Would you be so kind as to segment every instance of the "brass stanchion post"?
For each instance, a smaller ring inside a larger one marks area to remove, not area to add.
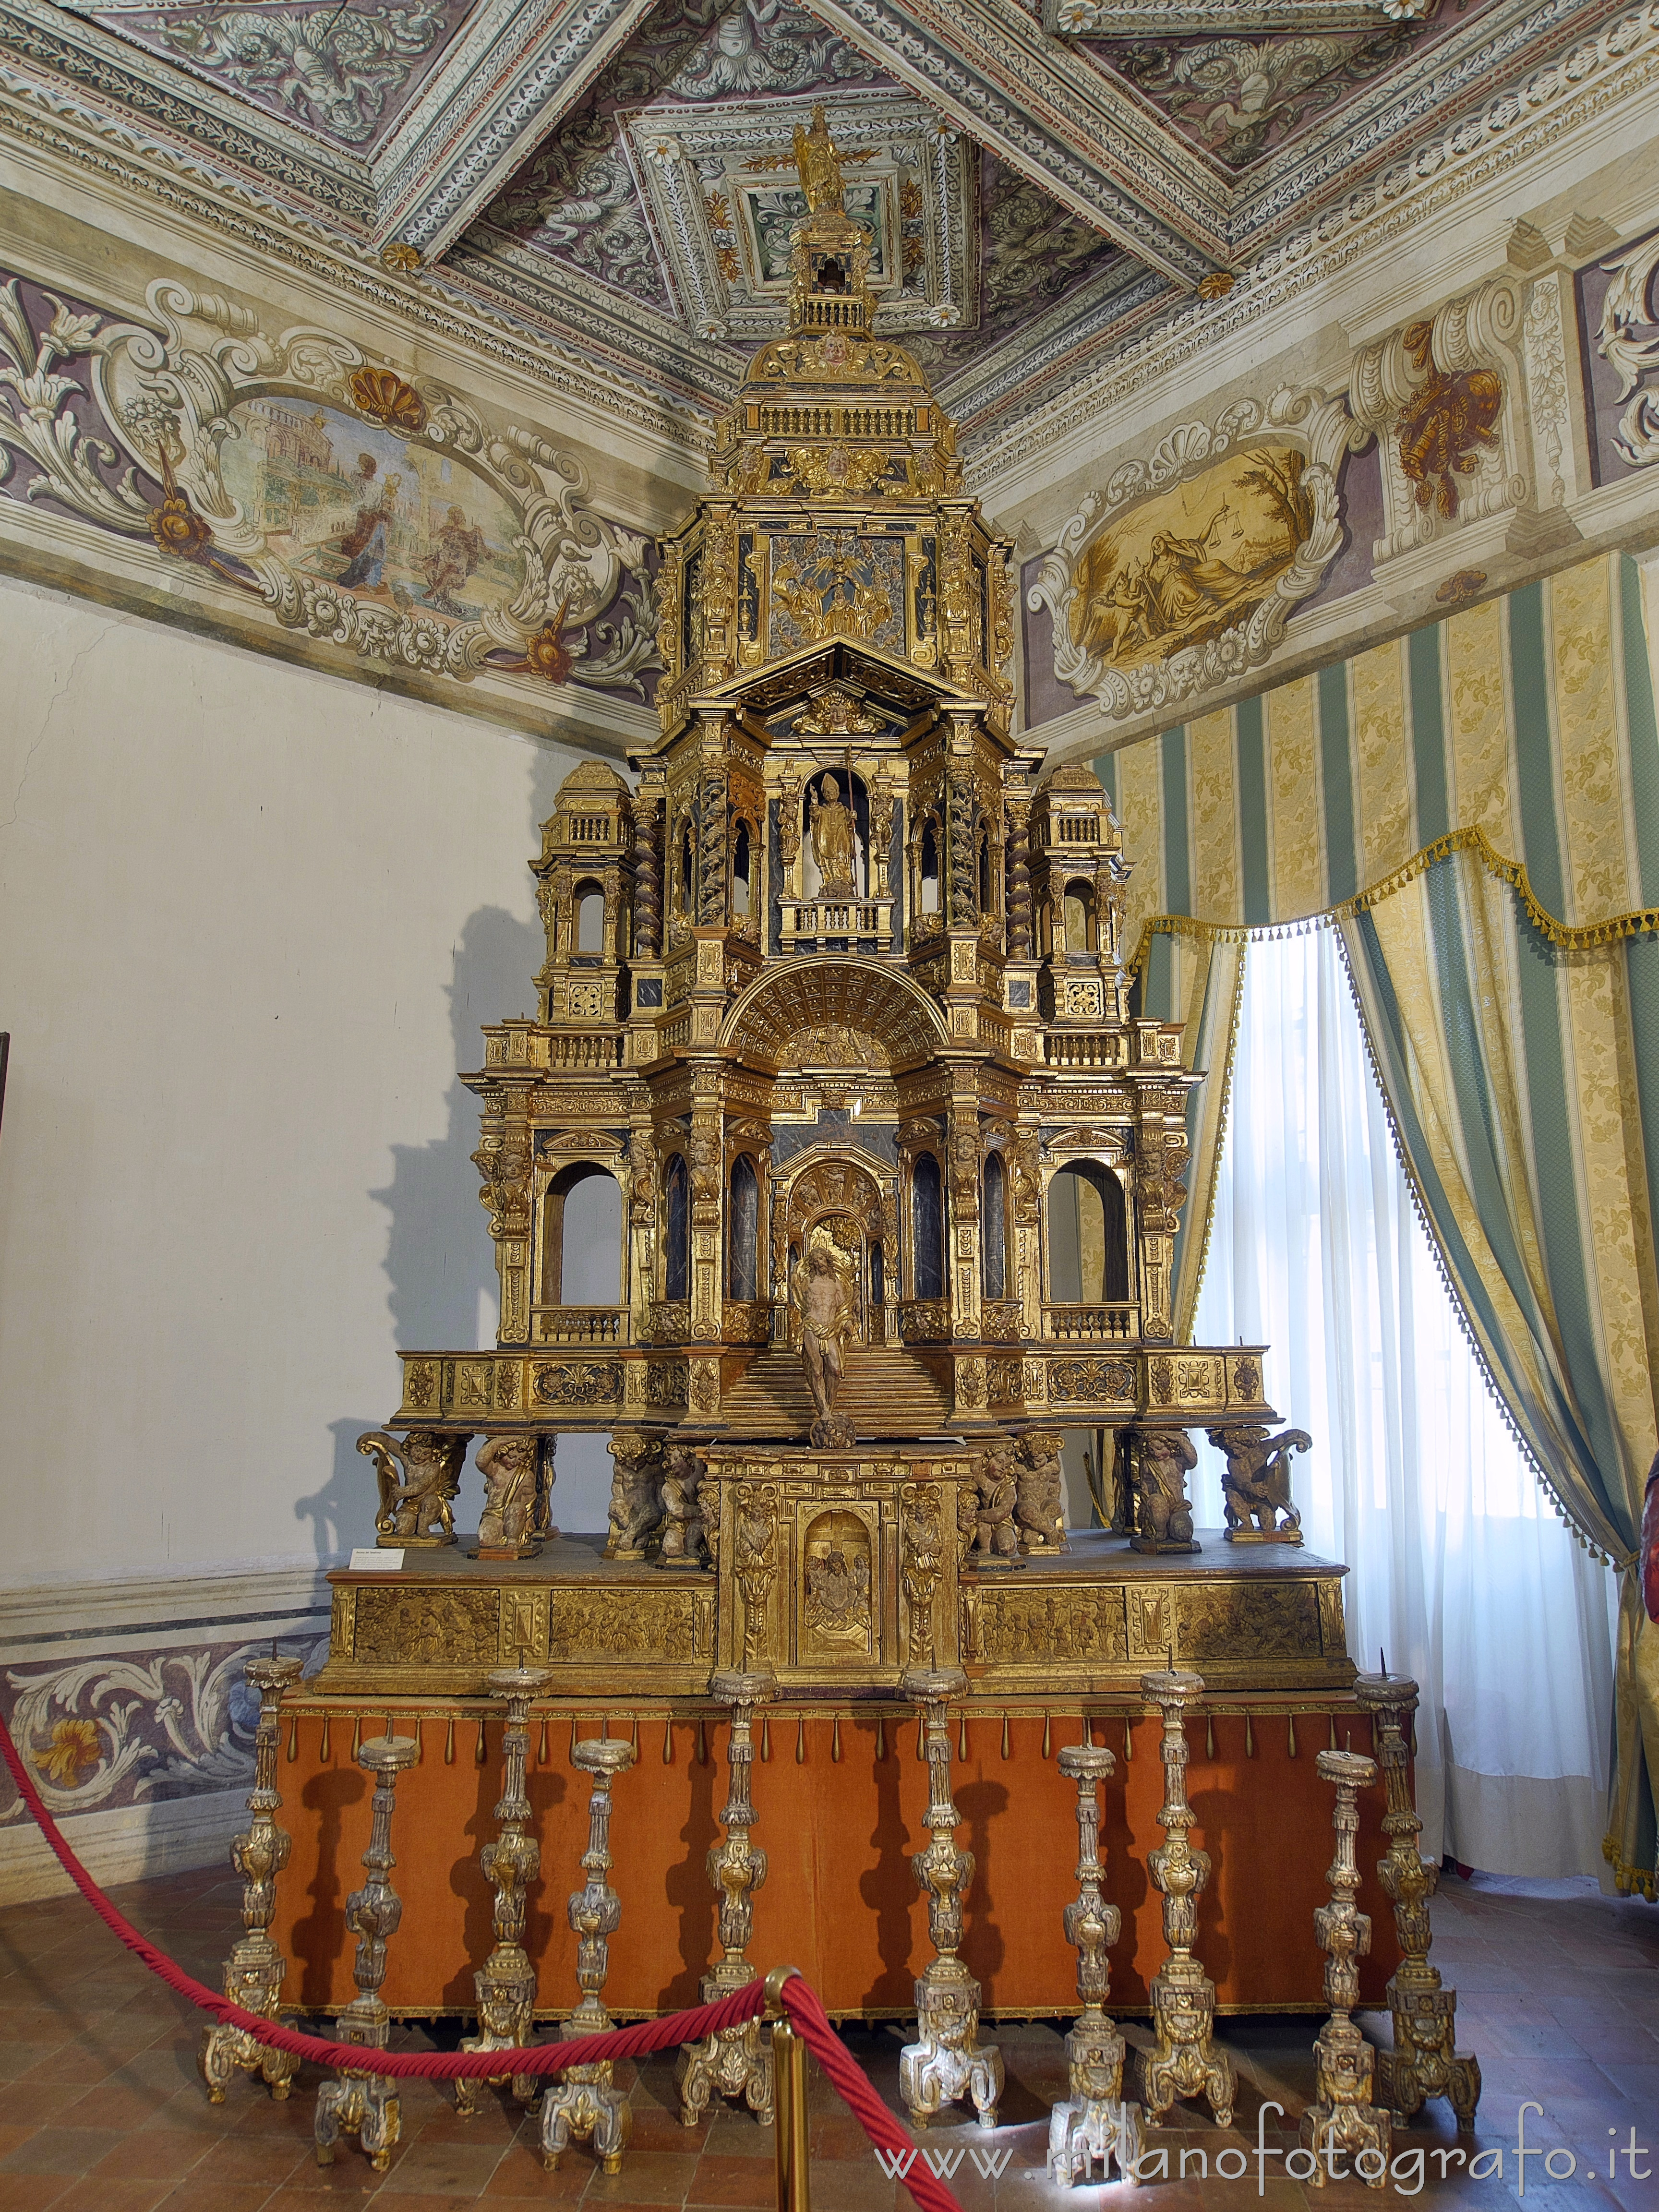
[[[767,2019],[772,2022],[775,2154],[777,2212],[810,2212],[810,2130],[808,2108],[806,2047],[788,2021],[781,2004],[781,1985],[799,1970],[783,1966],[767,1977]]]

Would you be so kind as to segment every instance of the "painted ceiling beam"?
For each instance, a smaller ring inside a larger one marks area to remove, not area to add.
[[[1139,259],[1189,290],[1225,259],[1231,191],[1201,157],[1172,147],[1169,136],[1082,54],[1049,36],[1017,0],[812,0],[812,12],[895,79],[914,88],[960,129]]]
[[[1190,35],[1253,38],[1271,33],[1380,30],[1389,20],[1415,19],[1426,14],[1430,0],[1042,0],[1042,27],[1052,35],[1101,39],[1140,39]]]
[[[499,0],[488,9],[482,54],[471,38],[463,42],[475,58],[447,67],[401,125],[376,172],[378,246],[398,241],[414,248],[426,264],[434,262],[495,197],[550,131],[568,114],[656,4],[656,0]]]

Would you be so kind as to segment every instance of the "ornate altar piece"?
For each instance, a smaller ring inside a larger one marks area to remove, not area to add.
[[[1123,966],[1123,840],[1098,777],[1079,764],[1052,769],[1012,727],[1013,554],[964,486],[952,428],[914,354],[872,330],[866,240],[837,191],[832,138],[817,125],[799,148],[810,206],[792,233],[787,332],[759,348],[713,447],[711,489],[660,548],[659,735],[620,773],[589,761],[564,781],[531,864],[544,934],[532,1012],[485,1026],[474,1155],[501,1293],[493,1346],[404,1350],[401,1403],[362,1446],[379,1474],[378,1534],[401,1565],[335,1571],[330,1658],[316,1680],[318,1773],[330,1764],[325,1712],[416,1708],[453,1741],[504,1668],[544,1671],[542,1753],[548,1708],[664,1735],[633,1788],[660,1806],[675,1790],[674,1730],[715,1717],[717,1676],[770,1677],[797,1743],[795,1771],[769,1771],[769,1899],[824,1893],[832,1874],[796,1864],[799,1821],[838,1820],[862,1790],[891,1794],[888,1745],[921,1676],[951,1681],[952,1721],[1050,1763],[1051,1711],[1140,1725],[1149,1668],[1194,1668],[1246,1736],[1264,1699],[1304,1795],[1316,1779],[1295,1751],[1296,1716],[1352,1709],[1340,1567],[1303,1547],[1260,1346],[1176,1345],[1170,1291],[1194,1089],[1179,1025],[1133,1012]],[[920,1973],[930,2010],[918,2050],[975,2054],[966,2081],[981,2113],[995,2109],[990,2057],[958,2030],[975,2008],[945,1888],[930,1887],[938,1955],[832,1966],[868,2010],[908,2006]],[[720,1944],[682,1961],[689,1976],[746,1957],[753,1873],[738,1705],[726,1837],[712,1838]],[[616,1468],[604,1534],[559,1534],[551,1496],[560,1436],[605,1435]],[[1195,1529],[1187,1481],[1201,1430],[1228,1454],[1230,1542]],[[494,1977],[478,1945],[441,2003],[515,2006],[512,1937],[498,1929]],[[931,1866],[951,1862],[949,1764],[942,1705],[929,1721]],[[1187,1948],[1158,1984],[1207,2050],[1206,1979]],[[804,1747],[820,1724],[832,1741],[823,1800]],[[473,1526],[462,1468],[472,1443],[484,1494]],[[618,1958],[639,2000],[632,1905]],[[430,1761],[411,1786],[440,1802],[446,1774]],[[1121,1978],[1143,1996],[1149,1979],[1125,1943]]]

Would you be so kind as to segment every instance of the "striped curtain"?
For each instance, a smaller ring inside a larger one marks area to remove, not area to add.
[[[1329,919],[1340,927],[1376,1071],[1419,1208],[1487,1371],[1549,1489],[1580,1536],[1622,1571],[1617,1770],[1606,1850],[1621,1887],[1655,1893],[1654,1778],[1659,1778],[1659,1626],[1648,1619],[1634,1573],[1645,1476],[1659,1438],[1659,1270],[1649,1181],[1659,1173],[1659,766],[1651,669],[1636,566],[1617,556],[1595,559],[1224,712],[1122,750],[1097,764],[1118,810],[1131,864],[1128,939],[1145,1010],[1188,1023],[1188,1063],[1212,1072],[1194,1107],[1192,1193],[1178,1261],[1176,1316],[1189,1328],[1202,1267],[1244,951],[1249,936]]]

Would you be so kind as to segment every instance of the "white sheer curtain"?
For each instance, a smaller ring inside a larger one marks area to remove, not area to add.
[[[1612,1694],[1612,1578],[1575,1543],[1511,1438],[1464,1335],[1408,1195],[1333,930],[1249,945],[1231,1097],[1195,1342],[1267,1342],[1266,1389],[1286,1422],[1313,1433],[1314,1451],[1291,1462],[1308,1546],[1351,1569],[1345,1586],[1350,1652],[1374,1668],[1379,1649],[1422,1686],[1417,1778],[1424,1850],[1497,1872],[1534,1876],[1601,1872]],[[1204,1443],[1194,1479],[1198,1521],[1221,1525],[1220,1456]]]

